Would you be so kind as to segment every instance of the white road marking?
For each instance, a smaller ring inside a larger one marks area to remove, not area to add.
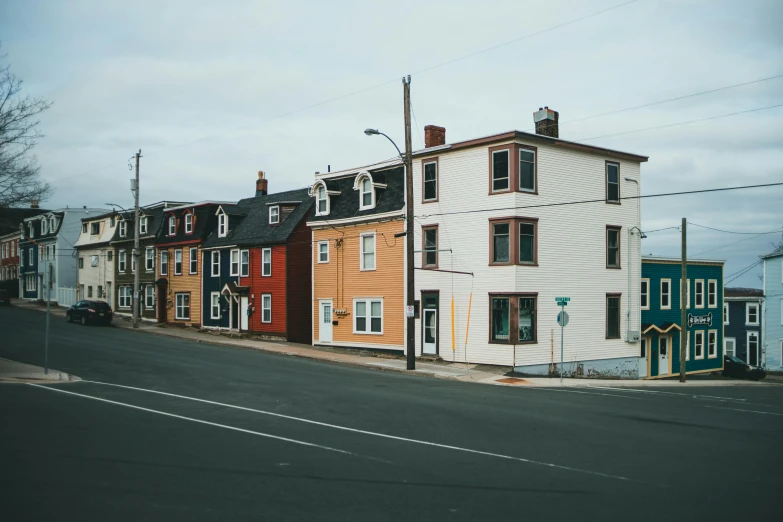
[[[478,450],[402,437],[326,423],[274,412],[250,408],[165,392],[129,386],[95,381],[83,380],[82,383],[90,383],[127,389],[167,396],[230,408],[276,417],[349,432],[440,448],[520,462],[573,472],[632,482],[631,478],[588,470],[506,455]]]
[[[343,450],[321,445],[260,432],[240,428],[236,427],[202,420],[138,406],[111,400],[63,390],[64,389],[50,387],[37,384],[28,383],[28,385],[47,390],[86,398],[148,412],[207,425],[259,436],[282,441],[311,447],[339,453],[354,456],[359,456],[359,455]]]
[[[752,413],[762,414],[776,416],[783,416],[783,414],[781,413],[768,412],[762,411],[733,408],[722,407],[705,405],[706,408],[718,409],[734,411]]]
[[[644,390],[640,389],[624,388],[605,386],[591,386],[595,388],[620,391],[627,391],[641,393],[656,394],[671,395],[684,396],[694,398],[706,399],[730,402],[745,402],[748,400],[741,398],[734,398],[714,396],[677,392],[653,390]]]
[[[581,391],[570,389],[557,388],[553,387],[532,387],[530,388],[523,388],[528,390],[543,391],[550,391],[581,394],[594,395],[607,396],[619,398],[626,398],[638,400],[642,397],[635,397],[623,395],[602,393],[598,392],[591,392]]]

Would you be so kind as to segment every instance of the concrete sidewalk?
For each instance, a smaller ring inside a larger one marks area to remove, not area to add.
[[[81,380],[77,377],[57,370],[49,369],[45,374],[43,368],[6,359],[0,358],[0,382],[67,382]]]

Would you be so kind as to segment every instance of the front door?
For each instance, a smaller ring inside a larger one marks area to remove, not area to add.
[[[332,300],[321,300],[319,303],[319,342],[324,343],[332,343]]]
[[[249,318],[248,313],[249,308],[248,303],[248,297],[242,296],[240,299],[240,328],[243,332],[248,330],[248,322]]]
[[[239,306],[238,299],[233,295],[229,295],[230,309],[230,320],[229,329],[239,329]]]
[[[662,335],[659,338],[659,356],[658,375],[667,375],[669,372],[668,364],[669,366],[669,337]]]
[[[433,309],[423,309],[423,354],[437,354],[437,310]]]
[[[640,379],[648,376],[648,359],[649,355],[648,348],[648,337],[642,337],[640,341],[640,348],[639,369],[638,371]]]

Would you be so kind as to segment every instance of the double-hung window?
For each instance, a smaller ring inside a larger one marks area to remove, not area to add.
[[[620,167],[618,163],[606,162],[605,166],[606,192],[606,203],[620,203],[620,186],[619,179]]]
[[[168,224],[169,222],[168,234],[171,236],[176,234],[176,217],[172,215],[169,219]]]
[[[371,179],[366,176],[362,178],[360,186],[360,210],[370,209],[374,208],[374,192]]]
[[[33,266],[34,262],[34,249],[35,248],[31,247],[28,250],[28,264],[29,266]],[[83,265],[83,257],[82,259],[82,266],[80,266],[80,269]]]
[[[189,213],[186,213],[184,217],[184,231],[187,235],[188,234],[192,233],[193,229],[193,214]]]
[[[220,292],[211,292],[210,297],[210,319],[221,319],[220,306]]]
[[[239,250],[235,249],[230,251],[230,276],[239,276]]]
[[[379,335],[383,333],[383,303],[382,299],[356,299],[354,302],[354,333],[369,334],[374,334]]]
[[[269,223],[272,224],[278,224],[279,222],[279,206],[275,205],[276,206],[271,206],[269,209]]]
[[[155,288],[153,284],[149,284],[145,286],[145,309],[153,309],[155,305]]]
[[[198,249],[195,247],[191,247],[189,250],[189,274],[196,274],[198,270]]]
[[[535,343],[537,339],[537,299],[536,295],[513,294],[509,295],[490,295],[490,322],[491,326],[490,333],[490,343],[512,344],[525,343]]]
[[[181,249],[176,249],[174,252],[174,275],[181,275],[182,273],[183,253]]]
[[[318,244],[318,263],[329,263],[329,241],[319,241]]]
[[[438,226],[428,226],[426,227],[422,227],[423,249],[422,258],[422,267],[437,268],[438,264]]]
[[[376,259],[375,255],[376,249],[376,238],[375,233],[367,233],[365,234],[361,234],[360,241],[361,270],[375,270],[376,266]]]
[[[90,224],[91,226],[91,230],[90,234],[93,235],[99,235],[100,233],[100,223],[98,222],[94,222]]]
[[[490,235],[491,241],[489,246],[490,254],[490,265],[518,264],[525,265],[537,265],[537,235],[538,225],[537,220],[526,218],[503,218],[498,220],[490,219]]]
[[[190,320],[190,293],[176,293],[175,296],[175,319],[180,320]]]
[[[695,295],[694,308],[704,308],[704,279],[696,279],[694,285],[694,291]]]
[[[272,276],[272,255],[271,248],[263,248],[262,251],[262,276],[267,277]]]
[[[168,251],[161,251],[160,254],[160,275],[167,275],[168,271]]]
[[[491,151],[491,192],[502,192],[510,190],[510,149]]]
[[[704,330],[694,330],[694,359],[704,359]]]
[[[322,185],[320,185],[316,192],[316,215],[329,215],[328,198],[325,187]]]
[[[127,233],[127,221],[123,220],[119,222],[119,233],[120,237],[126,237]]]
[[[118,268],[119,272],[125,272],[126,270],[127,262],[126,251],[121,249],[118,253]],[[82,263],[84,259],[80,258],[80,266]]]
[[[724,325],[728,325],[730,320],[729,311],[729,304],[727,301],[723,306],[723,323]]]
[[[510,223],[494,223],[492,226],[492,263],[505,264],[510,263],[510,256],[511,252],[510,247]]]
[[[148,217],[144,216],[140,218],[139,231],[140,234],[146,234],[148,230]]]
[[[621,296],[618,294],[606,294],[606,339],[615,339],[620,338],[620,300]]]
[[[648,278],[641,279],[640,300],[640,305],[642,310],[649,310],[650,308],[649,294],[650,284],[650,279]]]
[[[119,286],[118,306],[121,308],[131,308],[131,286]]]
[[[519,233],[518,250],[518,264],[534,264],[536,261],[536,226],[535,222],[518,222]]]
[[[618,269],[621,268],[621,249],[620,245],[621,237],[621,228],[613,226],[606,226],[606,267]]]
[[[519,190],[525,192],[536,192],[536,166],[535,151],[520,148],[518,149],[519,161],[518,177],[519,179]]]
[[[227,215],[223,213],[218,215],[218,237],[226,237],[228,229]]]
[[[155,259],[154,250],[152,247],[147,247],[145,251],[145,270],[149,272],[154,270],[154,263]]]
[[[717,358],[717,330],[709,330],[707,335],[708,343],[707,341],[708,346],[708,350],[707,352],[708,358]]]
[[[717,280],[711,279],[707,281],[708,304],[708,308],[717,308]]]
[[[249,250],[240,250],[240,277],[249,277]]]
[[[671,279],[667,278],[665,279],[661,279],[660,284],[660,309],[671,309]]]
[[[436,158],[431,160],[428,160],[423,163],[423,202],[433,202],[438,200],[438,162]]]
[[[214,277],[220,277],[220,251],[211,251],[211,275]]]
[[[262,318],[261,316],[262,323],[272,323],[271,308],[271,304],[272,298],[271,294],[262,294],[261,298],[262,310]]]
[[[746,325],[759,325],[759,305],[756,303],[746,303]]]

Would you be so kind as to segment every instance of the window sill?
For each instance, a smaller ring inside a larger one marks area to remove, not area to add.
[[[606,204],[621,205],[621,202],[619,201],[615,201],[605,200],[605,202]]]
[[[491,344],[511,346],[514,344],[509,341],[491,340],[490,339],[489,344]],[[537,339],[533,341],[519,341],[515,344],[517,345],[533,345],[538,344],[538,343]]]
[[[353,334],[360,335],[367,335],[382,336],[383,334],[383,332],[365,332],[353,331]]]
[[[436,270],[438,269],[438,265],[427,265],[420,268],[423,270]]]
[[[422,200],[422,204],[437,203],[439,202],[439,198],[434,198],[436,199]]]
[[[360,268],[360,272],[370,272],[378,270],[375,268]]]
[[[509,194],[515,192],[510,189],[506,189],[502,190],[490,190],[488,194],[489,195],[505,194]]]
[[[537,267],[539,266],[538,263],[533,263],[523,262],[519,262],[521,263],[516,263],[516,266],[520,266]]]
[[[609,340],[620,339],[621,339],[621,336],[606,336],[605,339]]]
[[[620,266],[606,266],[606,269],[613,270],[620,270],[623,268]]]
[[[489,266],[514,266],[514,264],[509,261],[510,262],[491,262],[490,261]]]

